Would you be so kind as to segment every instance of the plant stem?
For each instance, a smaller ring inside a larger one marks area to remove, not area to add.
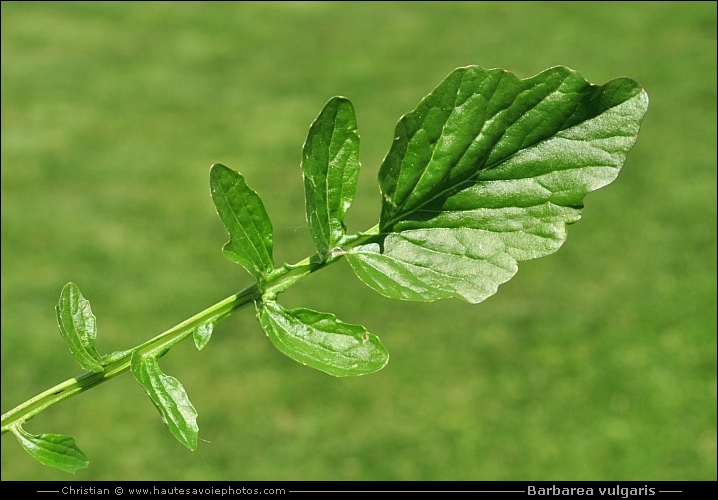
[[[275,297],[302,278],[341,259],[346,250],[366,242],[378,235],[378,225],[367,231],[348,238],[338,252],[332,252],[324,256],[316,254],[306,258],[294,265],[286,265],[276,269],[260,284],[251,285],[202,311],[146,342],[126,351],[117,352],[103,358],[103,372],[86,372],[65,381],[35,396],[2,415],[1,426],[1,435],[9,432],[13,426],[23,424],[53,406],[66,399],[86,391],[113,378],[129,369],[132,355],[135,354],[161,356],[172,347],[192,334],[197,327],[210,322],[216,322],[243,306],[260,299],[265,294]]]
[[[67,380],[41,393],[2,415],[2,434],[8,433],[13,425],[24,423],[63,400],[86,391],[93,387],[109,380],[129,369],[131,356],[135,352],[142,354],[147,354],[165,351],[192,334],[195,328],[212,321],[216,321],[225,317],[233,311],[259,298],[261,294],[258,285],[252,285],[213,305],[148,341],[130,350],[124,352],[105,366],[101,373],[87,372]]]

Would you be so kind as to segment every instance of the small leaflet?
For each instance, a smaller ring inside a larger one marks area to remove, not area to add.
[[[145,390],[159,411],[164,422],[172,433],[184,446],[193,451],[198,447],[198,427],[196,422],[197,412],[191,403],[183,386],[176,378],[163,374],[156,359],[151,356],[144,356],[134,353],[131,359],[131,370],[136,380]]]
[[[257,193],[248,187],[244,178],[241,174],[221,164],[214,164],[210,171],[211,194],[218,214],[229,234],[230,240],[223,246],[223,252],[226,258],[241,265],[260,283],[274,270],[273,251],[273,231],[271,222],[261,199]]]
[[[46,434],[34,435],[27,432],[19,425],[14,425],[11,430],[18,440],[21,446],[34,458],[44,465],[57,468],[70,473],[75,473],[77,470],[89,467],[89,461],[85,455],[76,445],[74,438],[65,435],[57,434]]]
[[[202,350],[206,346],[210,339],[216,322],[210,321],[198,326],[193,330],[193,339],[196,346],[198,350]]]
[[[312,238],[319,253],[324,254],[339,244],[345,234],[344,218],[353,201],[360,169],[359,152],[359,138],[354,108],[350,101],[341,97],[332,97],[311,126],[304,146],[301,166],[303,171],[306,208],[306,216]]]
[[[96,319],[91,310],[89,301],[83,297],[77,285],[71,282],[63,287],[58,305],[56,307],[57,320],[62,335],[71,352],[83,369],[94,372],[102,372],[104,368],[101,364],[100,357],[94,346],[97,332],[96,325]]]
[[[257,303],[257,314],[260,322],[271,342],[284,354],[300,363],[338,377],[363,375],[380,370],[387,364],[389,357],[388,353],[377,337],[367,331],[363,326],[345,323],[339,320],[332,314],[319,312],[303,308],[287,310],[273,300],[267,300]]]

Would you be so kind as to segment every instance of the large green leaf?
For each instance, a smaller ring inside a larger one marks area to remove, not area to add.
[[[362,375],[377,371],[384,367],[388,361],[388,353],[377,337],[371,334],[362,326],[345,323],[339,320],[334,315],[302,308],[287,310],[271,299],[257,303],[257,314],[260,322],[272,343],[285,355],[303,364],[338,377]]]
[[[371,287],[386,296],[410,300],[433,300],[455,296],[473,303],[482,301],[516,273],[517,262],[554,253],[566,239],[566,226],[580,219],[584,195],[614,181],[634,143],[648,103],[647,95],[636,82],[622,77],[599,87],[588,83],[576,73],[564,67],[553,68],[524,81],[505,71],[469,67],[454,71],[414,111],[404,116],[396,127],[395,141],[380,170],[380,183],[384,199],[379,236],[350,250],[346,256],[358,276]]]
[[[306,214],[312,238],[319,252],[324,253],[338,245],[345,234],[346,229],[343,220],[353,200],[360,168],[359,155],[359,139],[354,109],[350,101],[341,97],[334,97],[326,105],[311,126],[303,149],[302,168],[304,179]]]
[[[96,319],[92,312],[89,301],[84,298],[77,285],[71,282],[66,284],[62,289],[60,299],[56,309],[58,324],[62,335],[71,352],[83,369],[95,372],[102,372],[103,368],[100,362],[100,357],[95,348],[95,341],[97,332]]]
[[[151,356],[143,356],[134,352],[131,359],[131,370],[136,380],[145,390],[160,413],[164,422],[175,437],[185,446],[191,450],[196,450],[198,442],[198,426],[196,422],[197,412],[191,403],[183,386],[176,378],[163,374],[156,359]]]
[[[89,461],[85,455],[76,445],[74,438],[65,435],[55,434],[45,434],[35,435],[28,433],[19,425],[14,425],[11,429],[21,445],[30,455],[44,465],[57,468],[70,473],[75,473],[77,470],[88,467]]]
[[[259,195],[248,187],[242,175],[235,171],[221,164],[214,164],[210,171],[210,180],[211,194],[219,216],[228,231],[230,239],[223,247],[223,253],[230,260],[241,265],[259,282],[267,277],[274,267],[273,254],[273,235],[271,222]]]

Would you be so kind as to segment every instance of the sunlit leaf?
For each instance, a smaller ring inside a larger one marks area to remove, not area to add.
[[[260,282],[274,269],[273,254],[273,236],[271,222],[259,195],[248,187],[242,175],[235,171],[221,164],[214,164],[210,171],[210,183],[212,197],[219,216],[228,231],[230,238],[223,248],[224,255],[230,260],[241,265]]]
[[[379,237],[351,249],[346,256],[359,278],[385,296],[409,300],[433,300],[455,296],[473,303],[482,301],[517,272],[517,262],[554,253],[566,239],[566,226],[580,219],[584,195],[614,181],[634,143],[648,103],[647,95],[637,83],[625,78],[613,80],[602,86],[591,85],[576,73],[564,67],[553,68],[524,81],[503,70],[485,70],[476,66],[457,69],[397,125],[394,143],[381,168],[379,178],[384,198]]]
[[[362,375],[379,370],[388,363],[388,353],[377,337],[371,334],[362,326],[345,323],[339,320],[334,315],[302,308],[287,310],[274,301],[268,300],[257,304],[257,312],[259,320],[272,343],[287,356],[303,364],[338,377]]]
[[[211,322],[204,323],[196,327],[193,331],[193,339],[196,346],[198,350],[202,349],[206,346],[210,339],[216,322],[210,321]]]
[[[173,435],[185,446],[191,450],[196,450],[198,442],[198,427],[196,421],[197,413],[190,401],[184,388],[180,382],[173,377],[163,374],[156,359],[151,356],[144,356],[134,353],[131,359],[131,370],[136,380],[145,390],[159,411],[163,420]]]
[[[77,470],[89,467],[89,461],[82,451],[76,446],[74,438],[65,435],[55,434],[46,434],[34,435],[27,432],[19,425],[12,426],[12,431],[23,448],[34,458],[44,465],[57,468],[70,473],[75,473]]]
[[[350,101],[341,97],[334,97],[327,104],[311,126],[303,149],[302,166],[304,181],[307,220],[312,238],[319,252],[326,252],[340,243],[345,234],[344,218],[353,200],[360,168],[359,155],[359,139],[354,109]]]
[[[100,362],[100,357],[95,348],[95,341],[97,333],[96,319],[92,312],[89,301],[83,297],[77,285],[73,283],[67,283],[62,290],[59,302],[56,308],[56,313],[59,327],[62,335],[71,352],[83,369],[95,372],[102,372],[103,368]]]

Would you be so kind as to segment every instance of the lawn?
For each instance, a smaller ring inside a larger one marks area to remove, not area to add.
[[[27,424],[27,431],[71,434],[92,461],[74,476],[37,464],[6,434],[2,439],[2,480],[716,480],[716,2],[2,2],[2,201],[2,412],[80,371],[58,334],[54,309],[64,283],[74,280],[89,300],[98,319],[98,350],[108,352],[137,345],[250,283],[250,276],[220,255],[226,235],[209,196],[208,166],[217,161],[240,171],[262,197],[274,225],[275,261],[295,262],[314,252],[304,217],[300,157],[308,127],[330,96],[346,95],[357,109],[363,167],[356,198],[347,220],[350,231],[365,230],[377,223],[380,204],[376,176],[398,120],[455,68],[471,64],[509,69],[523,79],[560,63],[598,84],[619,76],[633,77],[647,89],[651,103],[636,145],[616,182],[586,198],[583,219],[569,228],[568,241],[555,255],[521,264],[517,276],[481,305],[458,302],[410,303],[384,299],[358,281],[344,262],[312,275],[282,295],[282,303],[332,312],[377,334],[393,357],[382,372],[351,379],[336,379],[290,361],[269,343],[248,308],[219,324],[209,345],[199,353],[188,341],[162,359],[162,369],[182,382],[199,414],[200,447],[190,453],[169,434],[143,390],[127,374],[61,404]]]

